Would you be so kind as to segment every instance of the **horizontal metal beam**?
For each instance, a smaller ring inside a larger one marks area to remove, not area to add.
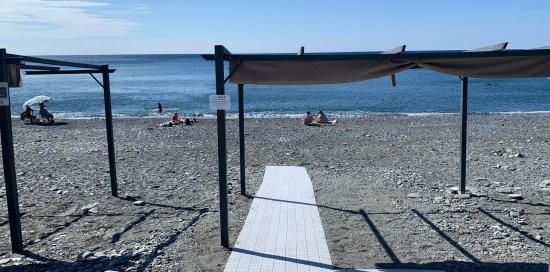
[[[38,70],[55,71],[59,71],[60,69],[59,67],[49,66],[31,65],[27,65],[25,64],[21,66],[21,69],[27,69]]]
[[[69,70],[49,71],[25,71],[26,76],[27,75],[46,75],[65,74],[88,74],[99,73],[103,73],[103,71],[98,69],[97,70],[93,69],[95,70]],[[109,69],[109,73],[113,73],[117,70],[113,69]]]
[[[101,69],[101,65],[96,65],[80,63],[65,61],[55,60],[37,57],[26,56],[11,54],[7,54],[9,59],[10,58],[14,57],[18,58],[22,58],[23,61],[42,64],[54,65],[72,67],[82,68],[93,69]]]
[[[6,58],[6,64],[22,64],[23,62],[22,58],[14,57],[10,58]]]
[[[303,55],[299,55],[287,53],[283,54],[235,54],[223,56],[225,61],[244,61],[251,60],[262,61],[260,60],[271,61],[302,60],[306,61],[327,60],[366,60],[370,59],[383,60],[406,60],[415,61],[428,60],[442,58],[461,58],[484,57],[503,57],[526,56],[550,56],[550,49],[531,49],[527,50],[509,50],[487,51],[464,51],[460,50],[440,51],[407,51],[397,54],[382,54],[382,51],[370,52],[325,53],[307,53]],[[205,54],[201,56],[206,60],[214,60],[214,54]]]

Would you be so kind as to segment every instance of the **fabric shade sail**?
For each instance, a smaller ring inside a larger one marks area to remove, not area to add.
[[[510,50],[486,53],[482,52],[472,53],[464,51],[443,54],[417,53],[379,54],[330,56],[324,59],[321,55],[308,55],[300,56],[278,55],[264,56],[259,58],[232,56],[230,60],[230,82],[240,84],[320,84],[343,83],[366,80],[391,75],[416,66],[446,74],[478,78],[525,78],[546,77],[550,76],[550,50]]]

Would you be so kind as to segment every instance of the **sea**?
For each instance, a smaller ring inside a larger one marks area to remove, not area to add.
[[[306,85],[244,85],[245,112],[248,117],[287,117],[300,116],[307,111],[316,112],[321,110],[332,116],[359,116],[367,114],[381,114],[394,113],[415,115],[455,113],[460,111],[461,82],[458,77],[420,69],[413,69],[397,74],[397,86],[393,87],[389,77],[344,84]],[[209,109],[208,96],[215,94],[214,62],[202,59],[201,55],[82,55],[78,56],[43,56],[48,58],[94,64],[107,64],[117,71],[111,75],[112,110],[115,117],[150,117],[159,116],[156,112],[157,103],[162,103],[165,116],[175,112],[185,116],[212,117],[214,112]],[[103,90],[91,76],[87,75],[28,75],[23,77],[23,87],[10,89],[12,115],[17,116],[25,101],[37,95],[45,95],[53,98],[46,106],[57,118],[87,118],[104,116]],[[468,110],[474,113],[550,113],[550,82],[549,78],[525,79],[480,79],[470,78]],[[237,85],[227,83],[225,93],[231,96],[232,107],[228,114],[234,117],[237,110]],[[101,73],[97,77],[101,82]]]

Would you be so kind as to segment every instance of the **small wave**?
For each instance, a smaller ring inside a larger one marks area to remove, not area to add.
[[[415,117],[434,116],[457,115],[461,113],[455,112],[418,112],[414,113],[386,112],[366,112],[352,111],[350,112],[335,112],[327,113],[328,117],[339,118],[356,118],[372,116],[408,116]],[[303,118],[304,113],[292,113],[270,112],[250,112],[245,114],[245,118],[260,119],[291,118]],[[105,113],[75,112],[52,112],[57,119],[88,119],[105,118]],[[117,113],[113,114],[113,118],[168,118],[172,115],[172,111],[166,111],[161,114],[151,111],[152,112],[130,113]],[[512,112],[469,112],[468,115],[550,115],[550,111],[514,111]],[[184,117],[211,119],[215,119],[217,114],[211,113],[191,113],[181,112],[180,115]],[[238,113],[226,113],[226,119],[238,119]],[[12,118],[18,118],[18,115],[12,115]],[[312,114],[316,114],[314,111]]]
[[[439,112],[437,113],[431,112],[433,113],[428,112],[424,113],[420,112],[422,113],[405,113],[402,115],[411,116],[431,116],[448,115],[453,115],[458,113],[443,113]]]
[[[543,115],[550,114],[550,111],[513,111],[509,112],[490,112],[486,114],[493,114],[510,115]]]

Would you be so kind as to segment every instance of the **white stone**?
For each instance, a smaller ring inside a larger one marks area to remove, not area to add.
[[[421,197],[419,193],[410,193],[406,195],[408,196],[406,197],[411,198],[419,198]]]
[[[523,198],[522,194],[516,193],[512,194],[508,194],[508,197],[511,199],[515,199],[519,200],[523,199]]]
[[[80,209],[85,212],[86,212],[95,207],[99,204],[97,203],[92,203],[94,204],[90,204],[85,206]]]

